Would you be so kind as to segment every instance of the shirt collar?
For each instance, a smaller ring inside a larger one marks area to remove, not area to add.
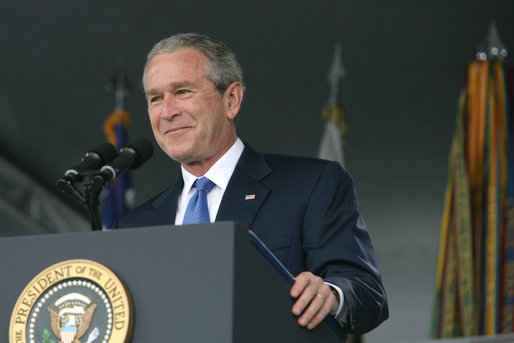
[[[238,137],[233,145],[204,175],[212,181],[217,186],[225,190],[241,155],[244,149],[244,144]],[[190,173],[181,166],[183,180],[184,182],[184,186],[183,190],[190,190],[194,182],[198,177]]]

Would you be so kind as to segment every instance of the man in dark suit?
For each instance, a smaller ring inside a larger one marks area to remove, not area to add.
[[[296,278],[290,292],[295,301],[292,311],[298,318],[298,324],[311,330],[328,315],[333,315],[348,333],[364,333],[376,327],[388,317],[387,301],[368,232],[359,214],[359,206],[352,180],[339,164],[317,159],[275,155],[262,155],[236,136],[235,121],[241,106],[244,90],[241,68],[234,55],[223,43],[199,34],[179,34],[165,39],[156,44],[147,57],[143,79],[152,129],[156,140],[165,153],[181,164],[181,175],[174,186],[140,206],[118,222],[118,227],[172,224],[178,225],[197,222],[230,220],[238,222],[252,229]]]

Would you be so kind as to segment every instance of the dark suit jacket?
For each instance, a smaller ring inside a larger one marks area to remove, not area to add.
[[[215,221],[236,221],[252,229],[294,276],[307,270],[342,288],[348,309],[345,330],[349,333],[364,333],[376,327],[389,316],[386,296],[367,229],[359,213],[359,206],[352,180],[338,163],[309,158],[275,155],[263,155],[246,145],[225,192]],[[174,224],[178,198],[184,184],[180,176],[173,186],[137,208],[118,222],[117,227],[148,226]],[[255,200],[245,200],[245,195],[255,194]]]

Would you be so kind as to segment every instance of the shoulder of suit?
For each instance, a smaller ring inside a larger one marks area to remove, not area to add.
[[[249,144],[245,142],[244,163],[248,170],[255,171],[256,167],[257,166],[261,167],[263,162],[270,168],[269,172],[274,169],[279,168],[295,168],[317,170],[319,171],[329,169],[335,171],[336,173],[341,172],[347,174],[346,170],[337,162],[325,160],[320,158],[310,157],[291,155],[271,153],[261,153]]]
[[[291,155],[273,154],[264,154],[265,158],[272,168],[275,164],[276,165],[294,166],[319,169],[323,169],[329,167],[334,167],[337,169],[343,169],[341,165],[338,162],[330,161],[318,158]]]

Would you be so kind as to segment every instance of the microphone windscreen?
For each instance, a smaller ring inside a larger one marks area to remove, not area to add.
[[[124,147],[133,149],[137,154],[136,160],[134,162],[131,167],[131,169],[135,169],[139,167],[143,164],[149,159],[150,159],[153,154],[153,145],[145,138],[139,138],[132,141]]]
[[[104,163],[107,163],[115,159],[118,155],[118,153],[116,149],[111,143],[105,142],[104,142],[90,150],[88,153],[94,153],[98,154]]]
[[[105,164],[115,159],[119,155],[116,149],[111,143],[105,142],[87,151],[81,160],[80,163],[72,167],[65,172],[65,175],[77,175],[81,174],[97,169],[101,167]],[[78,180],[74,180],[71,182],[75,182]]]

